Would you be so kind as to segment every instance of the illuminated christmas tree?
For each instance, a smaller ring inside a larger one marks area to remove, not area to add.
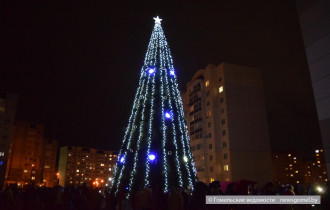
[[[134,100],[133,107],[118,156],[118,161],[114,170],[114,176],[112,182],[111,190],[116,193],[120,190],[128,191],[127,198],[134,192],[146,186],[150,186],[166,193],[172,186],[186,188],[193,185],[197,181],[196,172],[194,165],[190,148],[188,133],[183,111],[183,107],[173,63],[172,56],[161,25],[161,20],[157,15],[154,27],[141,71],[139,85]]]

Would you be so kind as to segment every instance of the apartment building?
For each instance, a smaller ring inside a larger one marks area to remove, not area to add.
[[[117,159],[117,153],[113,151],[99,150],[91,148],[78,147],[70,146],[65,146],[60,148],[59,167],[59,172],[58,176],[60,185],[63,186],[67,186],[71,185],[76,186],[80,185],[84,183],[89,187],[105,187],[110,186],[113,176],[113,170],[115,166]]]
[[[254,181],[261,185],[273,180],[271,155],[263,88],[262,76],[260,70],[243,66],[226,63],[222,63],[217,66],[211,64],[195,73],[192,79],[186,86],[186,91],[183,95],[184,109],[189,131],[191,147],[199,180],[208,183],[215,180],[226,181],[235,181],[243,179]]]
[[[272,153],[273,165],[274,178],[275,184],[281,184],[279,185],[288,184],[302,184],[306,186],[306,187],[310,184],[314,184],[314,185],[328,182],[327,176],[325,159],[324,158],[324,150],[321,148],[316,148],[313,157],[307,159],[302,157],[301,153],[294,151],[288,151],[276,152]]]
[[[15,120],[13,128],[7,170],[5,184],[16,184],[20,187],[31,184],[52,187],[56,186],[56,171],[57,148],[58,142],[55,140],[48,140],[44,138],[44,125],[27,121],[21,121]]]
[[[26,184],[34,183],[38,184],[42,183],[42,163],[41,161],[43,156],[42,152],[43,146],[43,136],[44,126],[40,124],[33,123],[24,121],[15,121],[14,126],[10,148],[10,152],[8,160],[8,164],[6,182],[7,184],[16,183],[20,186]]]
[[[18,99],[17,95],[6,92],[4,92],[0,91],[0,191],[4,184],[6,175],[7,165],[9,155],[10,147],[11,135],[16,111],[17,101]]]
[[[56,165],[57,157],[58,141],[53,139],[44,139],[43,151],[42,166],[44,166],[40,169],[42,170],[43,180],[44,186],[49,187],[55,187],[57,184],[57,169]]]

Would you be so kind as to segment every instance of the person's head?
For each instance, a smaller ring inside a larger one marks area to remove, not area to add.
[[[294,187],[292,185],[288,185],[287,188],[288,191],[293,192],[294,191]]]
[[[208,191],[208,186],[203,182],[197,182],[195,185],[194,189],[193,194],[206,195]]]
[[[219,181],[212,181],[214,182],[210,183],[209,187],[212,192],[216,191],[220,191],[221,190],[221,186]]]

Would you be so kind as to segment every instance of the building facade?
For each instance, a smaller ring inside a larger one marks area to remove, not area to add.
[[[59,166],[58,170],[59,172],[58,176],[59,182],[61,186],[69,186],[71,185],[76,186],[80,185],[84,183],[89,187],[105,187],[110,186],[113,176],[113,170],[115,166],[117,159],[117,153],[112,151],[98,150],[92,148],[88,148],[68,146],[65,146],[60,148]]]
[[[208,183],[215,180],[226,181],[236,181],[241,179],[245,179],[258,182],[258,184],[262,185],[269,181],[273,181],[272,167],[269,138],[261,72],[256,69],[226,63],[222,63],[217,66],[210,64],[204,69],[198,71],[190,82],[186,85],[186,91],[183,96],[184,106],[190,137],[190,142],[197,171],[198,180]]]
[[[275,184],[283,185],[290,184],[306,184],[303,169],[305,169],[307,166],[303,160],[301,155],[299,152],[291,151],[289,151],[284,152],[276,152],[272,153],[273,165],[274,180]]]
[[[313,157],[309,159],[303,159],[301,153],[294,151],[290,151],[276,152],[272,153],[273,164],[274,176],[275,184],[283,185],[290,184],[302,184],[306,186],[306,187],[310,184],[314,185],[319,184],[325,183],[329,180],[327,178],[326,165],[324,159],[324,150],[320,148],[316,149]]]
[[[49,187],[53,187],[57,185],[57,170],[56,166],[57,156],[58,142],[57,140],[49,139],[44,139],[43,150],[42,166],[44,166],[40,169],[42,170],[43,180],[44,186]]]
[[[6,175],[8,158],[10,149],[10,144],[12,129],[16,111],[17,101],[18,98],[17,95],[5,92],[0,92],[0,191],[4,185]]]
[[[10,151],[8,161],[6,184],[16,184],[20,187],[30,184],[41,185],[49,187],[54,187],[56,184],[56,170],[57,148],[58,142],[55,140],[46,140],[43,135],[44,131],[44,125],[25,121],[15,121],[14,123],[10,147]]]
[[[300,24],[303,37],[307,60],[310,72],[319,122],[326,163],[328,172],[330,171],[330,97],[330,25],[330,0],[297,0],[296,3],[299,15]],[[329,173],[328,174],[328,179],[330,178]]]
[[[41,161],[43,156],[42,152],[43,146],[43,136],[44,126],[40,124],[22,121],[15,121],[12,136],[12,138],[8,163],[8,175],[6,178],[6,184],[16,183],[20,186],[21,185],[33,183],[38,184],[42,183],[42,163]]]

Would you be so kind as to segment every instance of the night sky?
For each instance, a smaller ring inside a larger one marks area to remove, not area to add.
[[[285,0],[269,1],[260,0],[220,1],[192,3],[187,2],[166,3],[159,1],[140,1],[134,3],[127,1],[97,1],[75,4],[69,1],[56,1],[56,3],[30,1],[26,3],[17,2],[1,3],[1,47],[0,90],[19,94],[19,99],[16,118],[45,124],[45,137],[58,139],[61,145],[88,146],[103,149],[119,149],[132,106],[134,95],[137,88],[139,75],[154,23],[153,17],[158,15],[163,19],[162,24],[172,53],[181,91],[197,70],[204,68],[210,63],[217,64],[227,62],[260,68],[263,72],[270,136],[274,150],[293,148],[312,151],[314,145],[319,144],[320,140],[319,130],[308,69],[294,1]]]

